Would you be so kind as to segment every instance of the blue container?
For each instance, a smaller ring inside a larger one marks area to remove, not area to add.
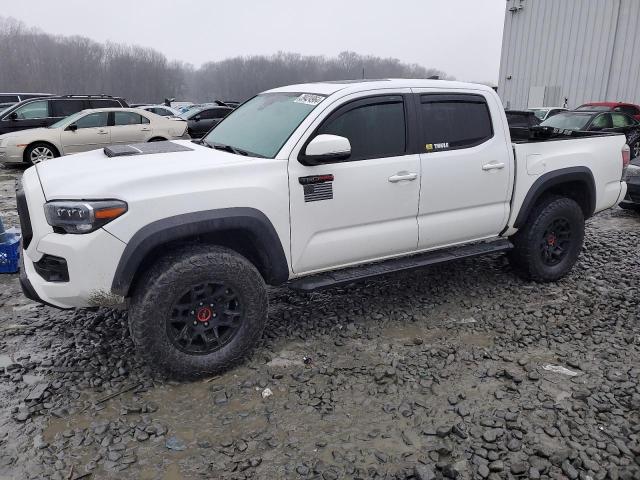
[[[3,232],[1,231],[2,225],[0,221],[0,273],[18,273],[19,267],[20,243],[21,235],[20,230],[15,228],[9,229]]]

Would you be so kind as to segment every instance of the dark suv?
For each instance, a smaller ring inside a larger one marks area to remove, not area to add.
[[[4,134],[25,129],[49,126],[61,119],[85,109],[127,107],[129,106],[124,99],[105,95],[67,95],[42,98],[35,98],[22,101],[3,111],[0,120],[0,134]]]

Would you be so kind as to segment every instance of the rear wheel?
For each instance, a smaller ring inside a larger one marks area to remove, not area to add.
[[[52,145],[48,143],[42,142],[38,142],[29,146],[25,151],[24,157],[26,162],[34,165],[40,162],[52,159],[60,156],[58,150]]]
[[[524,278],[544,282],[554,281],[566,275],[576,262],[584,241],[584,217],[581,207],[573,200],[568,198],[556,196],[548,196],[539,201],[530,214],[525,225],[517,233],[512,239],[515,247],[509,254],[509,261]]]
[[[177,378],[196,378],[214,374],[229,368],[239,362],[253,347],[261,335],[267,318],[267,297],[265,284],[259,272],[247,259],[233,251],[222,247],[196,246],[164,257],[146,273],[133,296],[129,316],[132,336],[139,352],[151,366]]]

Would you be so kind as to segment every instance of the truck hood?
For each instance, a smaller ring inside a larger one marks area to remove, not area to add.
[[[110,157],[105,154],[103,149],[57,158],[36,164],[36,168],[46,199],[109,199],[114,198],[126,200],[126,195],[136,191],[143,183],[147,186],[156,182],[159,189],[168,182],[210,174],[211,170],[217,170],[226,166],[239,166],[259,159],[237,155],[220,150],[216,150],[188,141],[178,141],[170,143],[185,146],[188,150],[176,152],[140,154]]]

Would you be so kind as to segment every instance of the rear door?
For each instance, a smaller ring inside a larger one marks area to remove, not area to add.
[[[418,249],[425,249],[493,237],[499,234],[506,224],[509,207],[511,180],[514,175],[510,145],[506,140],[501,118],[500,106],[491,95],[480,91],[473,91],[466,93],[442,93],[434,89],[415,89],[417,94],[421,152],[420,157],[422,174],[418,220],[419,236]]]
[[[101,148],[110,144],[110,128],[108,125],[109,112],[95,112],[84,116],[75,122],[77,129],[75,130],[67,128],[61,132],[61,142],[63,149],[63,154],[68,154],[81,152]]]
[[[410,130],[412,107],[407,101],[412,96],[399,93],[366,97],[354,96],[319,118],[301,148],[319,134],[332,134],[348,138],[351,145],[351,156],[345,160],[317,165],[306,165],[301,162],[295,148],[289,162],[292,270],[301,273],[378,259],[415,251],[417,243],[417,214],[420,183],[419,156],[413,151]]]
[[[90,107],[86,101],[82,99],[64,98],[66,99],[55,99],[49,100],[51,108],[51,114],[47,124],[50,125],[60,120]]]
[[[152,137],[152,133],[150,122],[147,118],[136,112],[120,111],[116,111],[111,112],[113,119],[111,130],[111,143],[115,144],[138,143],[147,141]]]
[[[195,115],[190,123],[190,127],[195,134],[199,137],[207,133],[214,125],[218,123],[221,117],[218,108],[211,108],[200,111],[197,115]]]

